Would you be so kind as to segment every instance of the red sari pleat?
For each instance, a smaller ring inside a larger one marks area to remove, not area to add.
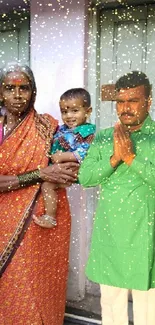
[[[65,190],[59,190],[59,200],[57,212],[57,218],[58,226],[54,229],[44,229],[36,225],[32,221],[22,241],[11,262],[5,271],[0,281],[0,325],[62,325],[63,321],[66,295],[66,287],[68,268],[68,258],[70,234],[70,215],[68,203]],[[33,111],[31,111],[21,124],[12,133],[3,143],[0,147],[0,174],[6,175],[23,173],[39,167],[46,167],[48,162],[45,153],[45,142],[40,135],[37,129]],[[27,209],[38,186],[36,185],[6,193],[0,195],[0,251],[2,252],[16,228],[23,215]],[[35,213],[40,216],[44,211],[43,199],[41,195],[38,199]],[[51,122],[53,126],[53,132],[57,126],[57,122],[51,118]]]

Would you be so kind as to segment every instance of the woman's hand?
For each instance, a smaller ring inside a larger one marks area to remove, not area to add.
[[[66,163],[54,164],[45,168],[41,169],[40,170],[40,176],[43,181],[46,181],[56,183],[63,183],[65,184],[72,183],[76,182],[78,173],[79,165],[80,164],[72,162],[68,162]]]

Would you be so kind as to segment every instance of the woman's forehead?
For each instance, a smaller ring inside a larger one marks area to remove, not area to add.
[[[23,82],[27,84],[31,83],[30,82],[29,78],[28,77],[24,72],[19,71],[16,71],[12,72],[8,72],[4,78],[3,82],[6,83],[23,83]]]

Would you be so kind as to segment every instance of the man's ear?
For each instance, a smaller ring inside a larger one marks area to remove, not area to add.
[[[150,109],[152,102],[152,96],[149,96],[147,102],[148,100],[148,111],[149,113]]]

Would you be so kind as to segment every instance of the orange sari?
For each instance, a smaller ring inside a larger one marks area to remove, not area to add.
[[[52,229],[44,229],[31,222],[21,243],[7,268],[0,279],[0,325],[62,325],[64,315],[66,286],[68,267],[68,257],[70,233],[70,213],[65,191],[63,189],[59,191],[59,196],[57,214],[57,227]],[[25,119],[16,128],[0,146],[0,174],[9,175],[15,175],[33,170],[39,167],[43,167],[47,166],[48,162],[46,155],[46,147],[45,140],[41,135],[37,126],[36,112],[32,109]],[[18,226],[19,222],[28,211],[33,201],[35,195],[40,185],[33,185],[28,187],[0,194],[0,251],[4,252],[7,245]],[[43,197],[40,194],[35,205],[35,214],[38,215],[44,213]],[[48,117],[50,121],[54,133],[57,126],[57,122],[52,117]]]

